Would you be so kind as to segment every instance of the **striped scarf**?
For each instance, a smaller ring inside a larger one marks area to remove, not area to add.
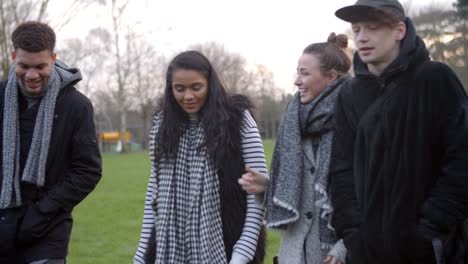
[[[45,172],[51,134],[56,100],[60,87],[60,77],[54,66],[53,68],[39,106],[29,152],[23,172],[21,176],[19,175],[20,167],[19,155],[20,151],[18,96],[18,86],[20,83],[15,72],[15,64],[10,69],[7,84],[5,90],[3,116],[3,139],[2,150],[3,158],[2,162],[3,168],[3,176],[1,185],[0,202],[0,209],[20,206],[22,203],[21,199],[20,184],[21,181],[34,184],[40,187],[44,186],[45,178]]]
[[[156,239],[156,263],[227,263],[223,237],[219,191],[219,183],[217,171],[212,160],[203,145],[204,139],[204,130],[200,122],[192,119],[180,140],[176,159],[163,157],[155,163],[156,179],[155,196],[152,203],[155,211]],[[155,126],[160,127],[161,118],[157,118]]]

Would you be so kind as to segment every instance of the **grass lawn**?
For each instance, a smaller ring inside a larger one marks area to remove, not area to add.
[[[103,155],[103,177],[96,189],[88,198],[74,209],[74,220],[75,220],[67,263],[74,264],[109,264],[132,263],[132,259],[137,247],[140,233],[145,193],[148,180],[150,163],[148,153],[134,153],[125,155],[109,154]],[[275,231],[268,231],[268,251],[265,263],[270,264],[279,247],[280,237]],[[270,161],[273,148],[273,141],[267,139],[264,144],[268,164]]]

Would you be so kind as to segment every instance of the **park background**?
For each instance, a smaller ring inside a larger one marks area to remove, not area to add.
[[[256,106],[255,114],[264,142],[265,152],[269,163],[282,113],[295,90],[293,85],[297,60],[305,46],[311,43],[326,41],[330,32],[351,34],[349,25],[332,15],[340,7],[353,4],[356,0],[333,0],[325,1],[303,0],[196,0],[0,0],[0,79],[6,78],[11,62],[11,32],[19,23],[29,20],[37,20],[49,23],[57,33],[57,57],[69,65],[81,69],[84,79],[76,87],[91,99],[94,105],[97,130],[103,155],[103,178],[93,193],[74,210],[75,221],[68,264],[87,264],[130,263],[138,243],[143,211],[144,198],[149,175],[148,134],[151,117],[164,90],[166,65],[176,53],[188,49],[202,51],[212,62],[230,92],[247,94]],[[468,87],[468,0],[407,0],[401,2],[415,23],[418,34],[424,39],[433,59],[446,63],[455,71],[466,88]],[[271,263],[271,257],[277,253],[280,237],[278,233],[269,230],[267,263]],[[355,44],[350,40],[348,54],[352,56]]]

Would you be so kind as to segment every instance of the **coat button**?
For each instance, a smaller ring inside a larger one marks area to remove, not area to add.
[[[310,220],[311,218],[312,220],[313,214],[312,212],[308,212],[304,215],[306,215],[306,218]]]
[[[314,174],[315,172],[315,167],[312,166],[310,169],[311,174]]]

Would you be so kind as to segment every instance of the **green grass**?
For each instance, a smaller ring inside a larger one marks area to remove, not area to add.
[[[278,251],[281,240],[279,233],[274,231],[275,230],[268,230],[267,252],[264,263],[267,264],[273,263],[272,259],[275,255],[276,256]],[[274,141],[272,140],[264,140],[263,142],[266,159],[268,167],[270,166],[270,162],[271,162],[274,145]]]
[[[124,155],[108,154],[103,155],[103,177],[94,191],[79,205],[74,209],[74,225],[67,263],[76,264],[109,264],[132,263],[132,259],[137,247],[140,233],[144,201],[149,174],[150,163],[148,153],[133,153]],[[268,245],[265,263],[272,263],[272,257],[277,254],[280,241],[280,237],[278,233],[268,230]],[[265,140],[264,145],[268,163],[271,159],[273,140]]]

